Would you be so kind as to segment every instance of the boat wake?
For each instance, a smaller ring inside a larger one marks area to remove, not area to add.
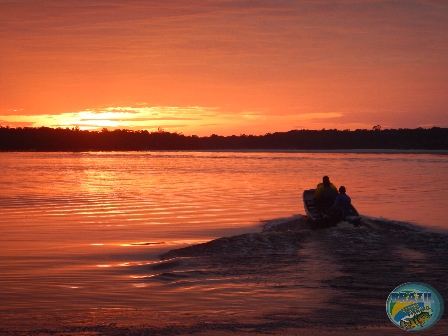
[[[301,328],[318,325],[330,328],[362,327],[366,328],[381,327],[383,333],[396,331],[386,316],[384,306],[389,293],[400,284],[413,281],[424,282],[438,289],[443,297],[447,299],[446,276],[448,269],[448,258],[444,252],[448,247],[448,234],[428,232],[410,224],[387,220],[363,217],[360,228],[344,221],[336,227],[311,231],[307,216],[297,216],[265,222],[261,232],[221,238],[204,243],[173,250],[161,255],[160,267],[172,265],[188,271],[186,277],[177,280],[177,284],[207,288],[210,296],[222,285],[228,290],[233,287],[245,294],[246,316],[259,317],[258,323],[269,320],[285,327]],[[154,276],[152,280],[174,282],[165,272]],[[223,300],[219,302],[224,308],[228,302]],[[229,297],[235,298],[235,293]]]
[[[264,222],[261,231],[222,238],[169,251],[161,255],[159,261],[133,263],[122,267],[110,267],[109,275],[121,279],[115,291],[111,291],[111,304],[103,308],[73,313],[67,322],[58,322],[57,318],[46,317],[47,325],[40,327],[34,325],[34,320],[29,320],[27,330],[23,326],[23,321],[11,314],[7,317],[10,325],[21,325],[20,334],[121,335],[163,335],[167,336],[191,334],[210,335],[282,334],[286,335],[309,334],[355,335],[396,335],[398,329],[387,317],[385,303],[391,291],[405,282],[423,282],[435,287],[446,301],[448,297],[447,279],[448,269],[448,234],[426,231],[410,224],[362,216],[361,226],[357,227],[343,221],[335,227],[312,230],[307,216],[297,215]],[[447,319],[441,319],[431,330],[431,335],[445,335],[448,325]]]

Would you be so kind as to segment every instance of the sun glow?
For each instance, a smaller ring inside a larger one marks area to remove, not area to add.
[[[77,123],[77,125],[80,129],[87,130],[99,128],[110,127],[115,128],[120,126],[118,121],[115,120],[116,116],[112,112],[96,113],[90,111],[78,112],[78,118],[73,118],[76,120],[67,120],[66,124],[72,124]]]
[[[0,122],[1,126],[22,127],[35,127],[70,128],[77,127],[82,130],[99,131],[105,128],[109,130],[118,129],[141,130],[156,131],[161,128],[169,132],[177,132],[189,135],[207,136],[213,134],[226,135],[255,134],[264,134],[268,131],[286,131],[304,128],[318,129],[333,124],[334,120],[343,118],[345,113],[339,112],[315,113],[304,111],[295,111],[288,115],[271,115],[265,111],[252,111],[230,112],[218,107],[189,106],[185,107],[167,106],[148,106],[144,104],[137,104],[133,106],[120,106],[100,108],[52,115],[47,114],[30,116],[25,114],[5,116],[5,120]],[[246,127],[249,119],[251,127]],[[352,128],[348,124],[346,128]]]

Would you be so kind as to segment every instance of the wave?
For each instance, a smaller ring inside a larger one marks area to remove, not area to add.
[[[240,255],[261,254],[293,254],[297,252],[297,248],[300,248],[301,241],[312,233],[311,227],[308,217],[301,215],[294,215],[296,216],[265,221],[261,232],[257,233],[250,233],[228,237],[223,237],[207,242],[169,251],[159,256],[162,260],[180,257],[215,256]],[[447,237],[442,233],[432,232],[426,231],[422,228],[411,223],[401,222],[392,220],[362,216],[361,226],[358,229],[351,224],[346,222],[339,223],[336,227],[319,230],[315,235],[323,235],[324,233],[333,236],[341,236],[359,235],[366,239],[374,237],[377,235],[387,235],[388,232],[401,232],[409,238],[413,237],[417,245],[420,236],[431,237],[440,237]],[[425,246],[420,246],[420,248],[425,248]]]
[[[207,242],[169,251],[160,256],[163,270],[158,280],[171,281],[176,273],[168,275],[170,265],[187,270],[187,277],[181,280],[189,285],[199,284],[204,288],[208,286],[215,288],[217,282],[230,286],[243,283],[250,293],[258,297],[258,302],[267,305],[263,310],[267,315],[268,306],[273,312],[271,316],[278,314],[280,321],[296,321],[298,313],[279,301],[271,308],[268,303],[275,297],[287,302],[297,302],[302,312],[308,314],[308,323],[318,324],[332,316],[331,325],[342,327],[347,325],[388,326],[384,305],[389,293],[400,284],[411,281],[425,282],[439,290],[443,297],[448,296],[445,279],[448,268],[448,257],[445,252],[448,247],[448,234],[426,231],[412,224],[370,217],[362,217],[361,226],[356,227],[344,221],[335,227],[311,231],[307,216],[296,215],[288,218],[282,218],[265,222],[260,232],[220,238]],[[195,274],[193,270],[203,272]]]

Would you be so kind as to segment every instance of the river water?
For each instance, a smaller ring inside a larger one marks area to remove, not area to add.
[[[313,188],[327,174],[336,186],[344,185],[356,208],[364,216],[411,223],[431,231],[448,232],[448,201],[445,178],[448,168],[448,155],[444,153],[396,153],[230,152],[98,152],[76,153],[21,153],[0,153],[0,311],[4,325],[20,327],[22,317],[33,315],[32,324],[22,328],[45,327],[50,323],[49,316],[57,316],[71,325],[89,313],[106,310],[112,316],[117,309],[123,314],[129,309],[150,310],[152,315],[144,320],[159,321],[162,312],[191,312],[181,318],[193,318],[187,291],[194,296],[207,294],[197,304],[196,311],[215,316],[238,315],[236,295],[250,292],[246,285],[236,286],[221,279],[212,286],[180,286],[181,280],[167,280],[154,284],[141,280],[154,276],[147,268],[159,265],[158,255],[177,248],[206,242],[216,238],[260,231],[262,222],[304,213],[301,197],[304,189]],[[251,297],[284,302],[291,294],[269,294],[253,291]],[[253,298],[250,310],[255,313],[259,300]],[[181,265],[183,269],[199,270],[189,263]]]

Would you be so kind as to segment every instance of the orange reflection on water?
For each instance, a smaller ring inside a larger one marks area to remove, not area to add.
[[[124,305],[140,308],[151,307],[164,311],[205,312],[204,316],[235,312],[247,317],[250,310],[263,312],[273,305],[287,309],[301,302],[324,305],[328,293],[326,288],[319,288],[319,283],[327,274],[337,274],[330,261],[319,257],[319,251],[309,245],[301,256],[309,261],[290,266],[291,279],[282,280],[258,270],[246,277],[229,273],[227,268],[219,269],[217,259],[209,258],[210,264],[194,264],[194,258],[175,264],[178,260],[157,261],[159,255],[172,249],[203,243],[215,238],[260,230],[259,221],[303,213],[301,197],[304,188],[314,187],[326,173],[338,185],[345,184],[360,213],[402,219],[411,218],[432,221],[445,225],[448,207],[444,189],[439,180],[446,172],[446,157],[433,156],[422,164],[422,156],[370,155],[328,153],[155,153],[0,153],[2,165],[0,208],[1,212],[0,301],[8,303],[10,309],[50,310],[57,306],[69,313],[75,308],[106,307]],[[415,258],[419,256],[412,251],[400,251]],[[77,299],[74,303],[71,289],[76,290]],[[247,306],[239,300],[244,296]],[[426,195],[416,199],[416,194]]]

